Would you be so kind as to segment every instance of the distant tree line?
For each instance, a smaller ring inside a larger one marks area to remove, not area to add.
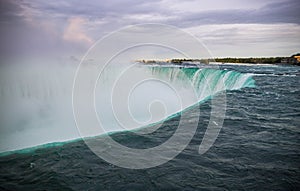
[[[273,57],[253,58],[254,57],[246,58],[234,58],[230,57],[224,58],[204,59],[193,59],[181,58],[171,59],[166,61],[152,60],[138,60],[138,62],[147,63],[145,64],[158,63],[163,63],[165,62],[179,65],[183,63],[192,62],[198,62],[208,64],[211,62],[231,63],[244,63],[263,64],[275,64],[282,63],[299,64],[299,59],[297,62],[297,57],[300,57],[300,52],[289,57]]]
[[[260,58],[233,58],[227,57],[229,58],[224,58],[206,59],[172,59],[170,63],[179,64],[186,62],[197,62],[206,63],[213,62],[232,63],[255,63],[253,64],[259,63],[274,64],[282,62],[280,61],[285,57],[278,57]]]
[[[230,63],[252,63],[256,64],[259,63],[272,64],[281,63],[281,60],[285,57],[275,57],[259,58],[254,58],[250,57],[252,58],[217,58],[213,59],[217,62]]]

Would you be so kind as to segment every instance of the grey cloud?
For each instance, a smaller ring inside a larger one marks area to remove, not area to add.
[[[266,20],[264,21],[268,22],[274,22],[293,23],[300,24],[300,19],[299,21],[300,15],[300,1],[298,0],[292,0],[278,3],[274,3],[267,5],[258,11],[257,16],[259,17],[258,19]]]
[[[300,1],[296,0],[287,1],[278,3],[272,3],[265,6],[259,9],[255,9],[251,10],[243,9],[236,10],[236,9],[229,10],[225,10],[207,11],[196,13],[188,13],[180,15],[177,20],[171,21],[171,24],[176,24],[182,27],[188,27],[207,24],[260,24],[290,23],[300,24],[300,11],[299,13],[300,7]]]
[[[37,0],[26,1],[18,0],[0,0],[0,23],[3,25],[0,28],[0,39],[2,44],[0,47],[0,53],[4,54],[17,51],[29,51],[35,48],[37,51],[46,52],[49,50],[64,52],[60,49],[69,49],[74,45],[68,45],[56,36],[49,35],[45,29],[33,26],[24,18],[24,10],[30,13],[30,15],[36,23],[47,21],[53,22],[56,32],[62,33],[67,24],[69,18],[78,16],[84,18],[88,21],[85,29],[92,38],[96,39],[102,36],[106,33],[130,24],[138,24],[142,22],[155,22],[169,24],[183,28],[188,28],[202,25],[217,24],[248,24],[253,23],[262,24],[291,23],[300,24],[299,18],[300,0],[283,0],[279,2],[271,3],[263,7],[256,9],[248,9],[246,6],[244,9],[220,10],[214,10],[194,12],[187,10],[183,12],[169,8],[172,6],[167,6],[166,1],[158,0],[149,1],[145,0],[138,1],[132,0],[116,0],[118,1],[106,0],[101,1],[95,0],[84,1],[78,0],[49,1]],[[235,31],[225,31],[223,29],[216,33],[207,35],[213,38],[221,38],[228,33],[235,35]],[[142,19],[138,17],[140,15],[149,15]],[[153,21],[151,16],[157,16],[157,20]],[[104,21],[103,23],[96,21]]]
[[[1,24],[5,24],[15,22],[21,21],[19,20],[23,18],[22,17],[20,14],[22,12],[22,8],[19,6],[18,6],[16,1],[14,0],[9,1],[1,0],[0,3],[0,22]]]
[[[141,1],[127,0],[121,0],[113,1],[107,0],[99,1],[95,0],[85,1],[78,0],[68,1],[60,1],[59,3],[51,1],[45,1],[35,0],[25,4],[33,9],[40,10],[44,13],[46,13],[63,17],[81,16],[89,18],[95,18],[120,17],[125,14],[148,13],[161,11],[159,4],[162,0],[155,0],[151,1],[145,0]]]
[[[135,24],[143,22],[152,22],[152,20],[142,19],[131,17],[129,18],[125,16],[130,15],[146,14],[151,15],[160,15],[162,19],[154,21],[181,27],[189,27],[207,24],[234,24],[257,23],[263,24],[286,23],[293,23],[300,24],[299,16],[300,5],[300,1],[296,0],[289,0],[267,4],[266,6],[258,9],[247,9],[217,10],[203,11],[192,13],[188,10],[184,13],[168,8],[168,6],[162,6],[163,4],[161,0],[148,1],[148,0],[137,1],[131,0],[123,0],[112,1],[108,0],[100,1],[95,0],[87,1],[74,0],[72,1],[61,1],[57,2],[49,1],[33,0],[29,2],[22,2],[21,4],[33,10],[34,14],[39,14],[38,17],[57,17],[61,19],[67,19],[76,16],[80,16],[92,21],[101,19],[111,23],[113,25],[124,26],[130,24]],[[6,12],[14,12],[14,10]],[[169,19],[163,19],[164,17]]]

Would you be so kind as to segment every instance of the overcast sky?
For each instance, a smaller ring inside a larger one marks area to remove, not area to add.
[[[1,0],[0,16],[1,28],[0,26],[1,56],[27,55],[34,56],[43,56],[47,55],[66,56],[82,55],[98,39],[112,32],[128,25],[147,23],[158,23],[172,25],[191,33],[204,43],[214,57],[236,57],[287,56],[300,51],[300,0],[189,0],[185,1],[179,0],[115,0],[89,0],[85,1],[79,0],[66,0],[56,1],[34,0],[27,1],[11,0]]]

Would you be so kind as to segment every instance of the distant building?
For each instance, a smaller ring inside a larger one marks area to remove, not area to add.
[[[295,59],[297,59],[297,62],[300,63],[300,55],[294,56]]]
[[[300,62],[300,56],[290,56],[292,57],[283,58],[281,59],[281,63],[288,64],[299,64]]]
[[[297,59],[293,57],[289,57],[287,58],[283,58],[281,61],[281,63],[288,64],[293,64],[297,63]]]

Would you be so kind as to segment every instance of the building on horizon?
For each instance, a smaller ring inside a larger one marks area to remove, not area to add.
[[[299,53],[294,55],[293,55],[290,57],[283,58],[281,59],[281,63],[288,64],[295,64],[299,65],[300,63],[300,55]]]

